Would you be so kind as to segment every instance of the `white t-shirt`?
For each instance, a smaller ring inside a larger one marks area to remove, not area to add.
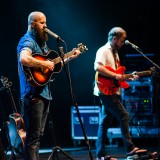
[[[100,47],[97,51],[95,60],[94,65],[94,69],[95,67],[96,66],[98,62],[100,62],[105,66],[109,66],[115,70],[116,70],[115,62],[114,57],[110,43],[108,41],[104,46]],[[97,96],[100,94],[98,93],[101,93],[97,85],[96,80],[95,83],[94,90],[93,94]],[[120,87],[119,90],[115,93],[119,95],[121,94]],[[115,52],[117,53],[113,53],[116,54],[118,59],[119,59],[118,52]]]

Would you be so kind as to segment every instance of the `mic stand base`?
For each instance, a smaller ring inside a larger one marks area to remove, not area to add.
[[[49,157],[48,160],[55,160],[59,160],[58,153],[58,152],[62,152],[68,159],[69,157],[69,160],[73,160],[74,159],[70,157],[70,155],[65,152],[58,146],[57,146],[53,148],[52,152]],[[52,158],[53,159],[51,159],[51,158]]]

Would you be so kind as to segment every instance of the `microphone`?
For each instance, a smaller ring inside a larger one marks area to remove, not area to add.
[[[44,28],[44,32],[48,33],[50,35],[56,39],[63,41],[58,35],[51,31],[47,28]]]
[[[125,44],[127,45],[131,45],[130,46],[137,49],[138,47],[139,49],[139,47],[132,43],[128,40],[125,40]]]

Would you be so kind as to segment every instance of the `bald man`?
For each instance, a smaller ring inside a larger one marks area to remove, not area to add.
[[[17,47],[18,66],[18,70],[20,83],[20,94],[23,106],[22,107],[24,111],[24,119],[26,127],[26,136],[24,144],[24,160],[39,160],[39,155],[40,137],[43,136],[44,131],[46,122],[47,116],[49,112],[49,108],[50,100],[53,100],[50,92],[49,83],[44,83],[44,85],[41,84],[41,79],[44,79],[47,74],[45,73],[51,73],[55,70],[55,65],[53,61],[47,60],[40,58],[35,57],[34,55],[47,55],[50,51],[46,43],[48,39],[48,35],[43,31],[47,26],[46,17],[43,12],[35,11],[30,13],[28,17],[28,30],[20,40]],[[74,49],[74,54],[69,58],[65,60],[66,63],[72,59],[76,58],[80,54],[80,50]],[[37,78],[40,78],[37,83]],[[39,74],[42,72],[41,76]]]

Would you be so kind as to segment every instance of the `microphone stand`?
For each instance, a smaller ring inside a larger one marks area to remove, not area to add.
[[[137,47],[132,47],[139,52],[141,55],[142,53],[142,57],[143,56],[149,61],[153,64],[153,66],[157,67],[160,71],[160,66],[159,66],[146,56],[141,49]]]
[[[53,148],[51,154],[49,156],[48,160],[51,160],[52,157],[52,160],[55,160],[53,159],[58,160],[59,160],[58,153],[58,152],[62,152],[65,156],[71,160],[73,160],[73,158],[71,156],[61,149],[62,148],[56,145],[55,136],[53,129],[53,124],[50,119],[50,126],[52,129],[52,137],[55,142],[54,142],[56,146]],[[63,59],[64,55],[63,51],[63,47],[59,47],[59,55],[62,59],[64,61]],[[59,42],[60,38],[58,36],[57,41],[58,46],[59,46]],[[51,120],[51,117],[50,118]]]
[[[157,78],[160,77],[156,71],[156,66],[160,71],[160,66],[159,66],[146,56],[143,52],[139,47],[135,46],[132,45],[132,49],[133,48],[137,51],[151,63],[152,63],[154,67],[154,70],[155,82],[153,83],[157,84]],[[158,87],[156,87],[156,89],[155,93],[156,91],[155,96],[155,106],[156,104],[155,108],[157,109],[157,121],[158,125],[157,123],[158,131],[157,130],[158,137],[158,151],[160,148],[159,149],[160,145],[160,127],[159,129],[160,125],[159,116],[160,112],[159,114],[159,108],[157,104],[158,102]]]
[[[90,158],[90,160],[93,160],[92,154],[91,154],[89,142],[86,134],[85,131],[82,121],[78,107],[78,105],[76,101],[74,96],[72,87],[70,79],[68,74],[67,73],[66,64],[65,66],[64,58],[64,54],[63,47],[61,47],[59,41],[65,42],[58,37],[57,39],[57,43],[59,54],[60,58],[61,57],[63,64],[63,65],[65,69],[66,73],[70,86],[71,92],[73,94],[71,94],[73,102],[74,106],[75,105],[77,113],[81,127],[85,140],[87,145]],[[50,156],[51,157],[54,152],[59,151],[60,151],[65,155],[71,160],[73,160],[73,158],[72,158],[58,146],[56,146],[53,150]],[[50,160],[50,159],[51,158],[47,159]]]

